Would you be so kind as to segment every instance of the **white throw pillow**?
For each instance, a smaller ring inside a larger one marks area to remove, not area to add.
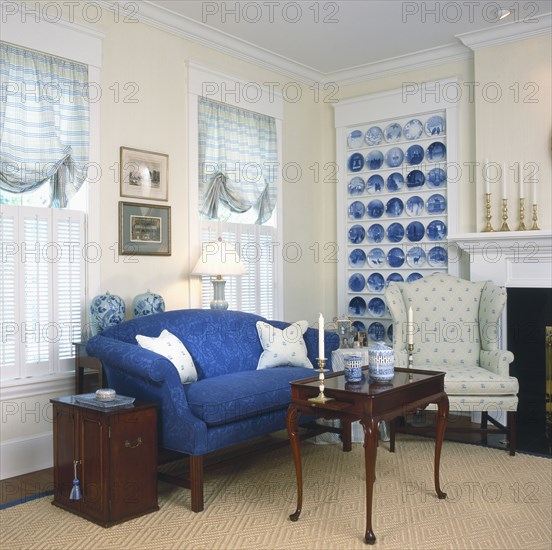
[[[158,338],[139,335],[135,337],[140,346],[163,356],[173,363],[179,374],[181,380],[183,384],[194,382],[197,380],[197,372],[191,356],[182,342],[174,335],[165,329]]]
[[[261,344],[264,350],[259,359],[257,370],[280,366],[290,366],[312,368],[314,367],[308,358],[306,345],[303,336],[308,327],[308,321],[299,321],[294,323],[282,330],[261,321],[257,321],[256,326]]]

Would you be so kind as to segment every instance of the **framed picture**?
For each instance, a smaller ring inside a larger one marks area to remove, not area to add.
[[[164,201],[168,201],[168,155],[124,147],[120,147],[120,193],[122,197],[128,197]]]
[[[171,255],[171,210],[169,206],[162,206],[146,204],[119,202],[119,254],[124,255]]]

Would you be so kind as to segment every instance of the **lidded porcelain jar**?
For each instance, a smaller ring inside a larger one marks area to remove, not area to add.
[[[133,316],[138,317],[165,312],[165,303],[163,298],[158,294],[152,293],[148,288],[147,292],[138,295],[134,298],[132,306]]]
[[[368,348],[369,358],[369,374],[371,379],[377,382],[380,381],[389,381],[393,379],[394,375],[394,350],[381,341]]]
[[[126,312],[126,308],[124,300],[119,296],[113,295],[106,291],[106,293],[96,296],[92,301],[90,307],[90,316],[91,332],[93,336],[102,332],[109,327],[117,325],[125,320]]]

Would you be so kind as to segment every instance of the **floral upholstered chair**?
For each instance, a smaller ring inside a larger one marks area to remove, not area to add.
[[[507,434],[510,454],[515,455],[515,432],[519,385],[517,379],[509,375],[509,365],[514,358],[511,352],[499,349],[499,319],[506,302],[506,291],[491,282],[471,282],[445,274],[434,274],[410,283],[391,282],[386,291],[386,300],[393,319],[395,361],[396,367],[407,367],[407,321],[408,309],[412,307],[414,332],[413,368],[445,372],[445,391],[448,395],[451,413],[481,413],[481,427],[475,429],[483,434],[498,432]],[[507,427],[494,419],[489,413],[507,413]],[[464,431],[469,428],[453,428],[450,417],[447,427],[448,431]],[[394,449],[395,421],[391,429],[391,450]],[[497,429],[487,430],[487,422],[492,423]]]

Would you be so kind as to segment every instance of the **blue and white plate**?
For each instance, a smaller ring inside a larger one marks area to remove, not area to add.
[[[392,147],[386,154],[386,161],[388,166],[392,168],[399,167],[402,163],[404,158],[404,154],[401,148],[397,147]]]
[[[439,115],[435,115],[430,117],[427,121],[425,125],[425,131],[428,136],[436,136],[444,134],[446,129],[445,119]]]
[[[421,121],[417,119],[412,119],[404,126],[403,133],[404,137],[408,140],[413,140],[418,139],[422,135],[423,129],[423,125]]]
[[[348,193],[353,196],[362,194],[364,191],[366,186],[363,178],[357,176],[351,179],[348,185]]]
[[[366,329],[365,324],[361,321],[357,321],[359,320],[352,322],[353,333],[356,332],[366,332]]]
[[[393,324],[391,324],[388,326],[387,333],[388,339],[391,341],[393,341]]]
[[[426,203],[426,208],[429,214],[439,214],[445,212],[447,204],[444,196],[440,194],[434,194],[429,197]]]
[[[387,229],[387,236],[389,241],[395,243],[400,242],[404,237],[405,231],[403,225],[396,222],[389,225]]]
[[[409,223],[406,229],[406,234],[408,239],[412,242],[416,242],[422,240],[425,234],[425,230],[424,226],[421,222],[417,221],[412,221],[414,222]]]
[[[424,157],[424,150],[421,146],[416,144],[409,147],[406,152],[406,159],[407,163],[411,165],[415,165],[419,164],[423,161]]]
[[[355,225],[350,228],[348,233],[349,241],[354,244],[360,244],[364,239],[366,235],[365,229],[360,225]]]
[[[413,216],[416,217],[422,214],[424,209],[424,202],[422,198],[416,195],[414,195],[407,200],[405,208],[406,212],[409,216]]]
[[[376,272],[371,274],[367,279],[367,286],[370,291],[375,292],[379,292],[384,289],[385,283],[385,279],[381,274]]]
[[[384,315],[385,311],[385,303],[380,297],[376,297],[371,299],[368,303],[368,310],[371,315],[375,317],[380,317]]]
[[[380,127],[376,126],[372,126],[374,127],[369,128],[365,135],[365,141],[367,145],[372,146],[378,145],[382,142],[383,138],[383,133]]]
[[[349,218],[352,219],[360,219],[364,216],[365,212],[365,207],[363,203],[359,201],[354,201],[354,202],[350,204],[348,211]]]
[[[367,191],[371,194],[378,193],[382,191],[384,186],[384,181],[383,177],[378,174],[374,174],[369,178],[366,183],[366,187]]]
[[[364,166],[364,156],[360,153],[353,153],[348,160],[348,168],[350,172],[357,172],[362,170]]]
[[[446,172],[441,168],[437,167],[430,170],[427,179],[428,187],[437,188],[441,187],[446,184],[447,178]]]
[[[385,337],[385,328],[382,323],[378,322],[373,322],[375,323],[371,323],[368,329],[368,335],[371,340],[377,342],[382,341]]]
[[[411,189],[418,188],[423,186],[425,182],[425,177],[422,171],[418,170],[413,170],[407,174],[407,187]]]
[[[360,273],[354,273],[349,279],[349,289],[354,292],[361,292],[364,290],[366,282],[364,276]]]
[[[373,199],[375,200],[370,201],[366,207],[366,212],[369,217],[374,218],[380,218],[383,214],[385,209],[384,205],[382,201],[378,199]]]
[[[434,220],[428,224],[426,231],[429,240],[434,241],[441,241],[446,237],[447,233],[447,226],[443,221],[439,220]]]
[[[349,255],[349,264],[354,267],[358,268],[363,267],[366,262],[366,253],[361,249],[356,248],[351,251]]]
[[[386,214],[391,217],[397,217],[401,215],[404,209],[404,204],[402,200],[398,198],[394,197],[389,200],[386,204]]]
[[[424,265],[426,261],[426,255],[423,249],[419,246],[415,246],[410,249],[407,253],[407,262],[409,266],[414,267],[420,267]]]
[[[417,272],[413,272],[415,273],[411,273],[407,278],[407,282],[410,283],[423,278],[423,277],[424,276]]]
[[[372,224],[368,229],[366,234],[367,236],[367,240],[372,243],[379,243],[383,241],[385,235],[385,231],[382,225],[378,224]]]
[[[378,150],[374,150],[369,153],[366,157],[366,167],[371,170],[376,170],[380,169],[384,161],[384,157],[382,152]]]
[[[387,255],[387,260],[389,265],[394,268],[398,268],[402,266],[405,260],[405,255],[402,249],[397,247],[393,247],[395,248],[390,249]]]
[[[434,162],[440,162],[446,160],[446,147],[443,143],[439,142],[434,142],[428,146],[427,150],[426,155],[429,161]]]
[[[447,265],[448,257],[446,249],[440,246],[436,246],[429,250],[428,255],[428,260],[429,264],[433,267],[444,267]]]
[[[404,183],[404,179],[403,175],[398,172],[393,172],[388,176],[387,181],[387,187],[389,191],[393,192],[397,192],[403,187]]]
[[[400,140],[402,133],[402,129],[400,124],[396,123],[391,123],[385,128],[384,133],[385,140],[390,143]]]
[[[350,300],[348,309],[349,315],[356,316],[363,316],[366,311],[366,302],[362,297],[356,296]]]
[[[386,282],[388,286],[391,282],[403,282],[404,280],[403,276],[399,273],[393,272],[395,273],[391,273],[387,278],[387,280]]]
[[[384,265],[385,261],[385,254],[383,250],[379,248],[374,248],[369,251],[367,258],[368,260],[368,264],[372,267],[380,268]]]
[[[360,130],[353,130],[349,135],[347,139],[348,146],[351,148],[357,148],[362,146],[363,144],[363,132]]]

